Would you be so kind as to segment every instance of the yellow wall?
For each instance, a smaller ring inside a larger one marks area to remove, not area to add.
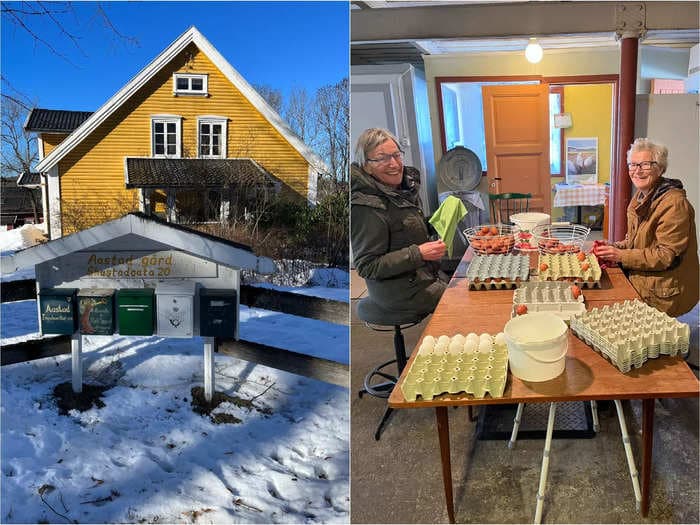
[[[40,138],[43,144],[43,156],[45,157],[51,153],[69,134],[63,133],[41,133]]]
[[[587,84],[585,85],[568,85],[564,87],[564,111],[572,115],[572,127],[564,130],[564,146],[567,138],[577,138],[598,137],[598,183],[602,184],[610,181],[612,151],[613,97],[613,84]],[[564,212],[562,208],[553,208],[552,213],[553,219],[561,218]],[[565,182],[565,177],[552,177],[552,188],[556,183]],[[562,159],[564,165],[567,159]]]
[[[89,216],[88,225],[99,223],[138,208],[137,190],[125,190],[124,157],[129,156],[151,157],[151,116],[161,114],[182,116],[182,157],[196,157],[197,129],[197,117],[205,115],[223,115],[228,117],[227,139],[227,157],[252,157],[297,193],[305,197],[308,184],[308,163],[269,123],[194,44],[190,44],[182,53],[166,66],[65,157],[59,163],[64,234],[71,231],[70,221],[76,223],[78,228],[87,227],[73,218],[75,214]],[[189,96],[172,96],[172,75],[176,72],[208,74],[209,97]]]

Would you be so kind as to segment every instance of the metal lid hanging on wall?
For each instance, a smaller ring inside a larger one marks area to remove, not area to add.
[[[437,177],[438,193],[442,193],[448,191],[471,191],[477,188],[480,182],[482,174],[482,166],[478,157],[473,151],[462,146],[458,146],[445,153],[439,162],[437,168]]]

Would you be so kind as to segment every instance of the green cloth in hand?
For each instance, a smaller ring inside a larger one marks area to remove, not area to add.
[[[448,257],[451,257],[454,243],[454,236],[457,225],[460,221],[468,212],[462,201],[458,198],[453,196],[448,196],[428,221],[435,229],[440,237],[446,245]]]

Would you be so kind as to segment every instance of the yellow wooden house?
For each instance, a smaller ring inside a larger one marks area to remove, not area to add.
[[[24,129],[38,133],[40,161],[35,173],[25,175],[43,189],[47,229],[52,239],[94,225],[135,210],[160,215],[170,221],[223,219],[227,217],[231,204],[241,187],[284,193],[315,202],[317,176],[328,171],[322,160],[298,137],[272,108],[222,56],[195,27],[191,27],[171,44],[94,113],[33,109],[28,118]]]

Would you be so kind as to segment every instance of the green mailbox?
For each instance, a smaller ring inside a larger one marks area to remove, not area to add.
[[[200,315],[200,336],[213,337],[231,338],[235,337],[238,314],[236,290],[226,289],[200,289],[199,295]]]
[[[116,296],[118,330],[121,335],[139,335],[148,336],[153,335],[155,320],[155,302],[154,289],[150,288],[127,288],[118,290]]]
[[[114,290],[101,288],[79,289],[78,299],[79,327],[81,334],[92,335],[111,335],[115,332],[114,297]]]
[[[74,333],[77,329],[76,298],[77,289],[73,288],[42,288],[39,293],[40,311],[40,320],[41,332],[44,334],[60,334],[69,335]]]

